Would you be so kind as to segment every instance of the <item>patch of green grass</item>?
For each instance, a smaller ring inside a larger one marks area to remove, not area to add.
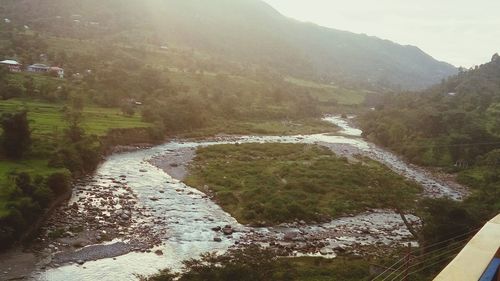
[[[0,101],[0,113],[14,112],[27,109],[30,122],[30,126],[32,130],[33,143],[32,152],[29,156],[29,158],[18,161],[13,161],[5,159],[0,159],[0,218],[8,215],[7,204],[8,198],[13,191],[9,178],[12,173],[27,172],[34,180],[37,176],[46,177],[57,172],[68,172],[64,169],[49,168],[46,155],[54,150],[53,139],[67,127],[63,112],[64,104],[39,102],[30,100],[26,101],[22,100],[7,100],[5,101]],[[83,108],[83,126],[87,133],[102,136],[106,134],[110,129],[121,128],[142,128],[150,126],[150,124],[142,122],[139,116],[126,117],[117,109],[101,108],[93,106]]]
[[[32,101],[16,100],[8,100],[6,101],[0,101],[0,112],[13,112],[23,110],[28,110],[28,117],[31,123],[30,125],[33,130],[33,137],[44,137],[51,136],[56,132],[60,132],[67,127],[63,112],[64,104],[50,103]],[[132,117],[124,116],[120,110],[115,108],[104,108],[93,106],[88,106],[83,109],[83,126],[87,133],[102,136],[106,134],[110,129],[129,128],[142,128],[151,126],[151,124],[143,122],[138,114]]]
[[[292,77],[288,77],[284,79],[286,81],[297,85],[311,88],[322,89],[328,88],[329,89],[337,89],[338,87],[334,85],[326,84],[321,83],[312,81],[305,80]]]
[[[358,105],[364,102],[367,92],[359,90],[352,90],[344,88],[339,87],[334,85],[324,84],[312,81],[304,80],[291,77],[287,77],[284,81],[309,89],[312,95],[319,99],[321,101],[325,102],[333,100],[336,100],[339,105]]]
[[[306,257],[299,258],[293,258],[289,260],[297,272],[298,280],[305,281],[357,281],[370,280],[370,263],[366,260],[340,257],[333,259],[314,258]]]
[[[190,167],[186,183],[206,192],[207,187],[215,193],[215,198],[223,208],[244,224],[274,224],[298,220],[313,221],[325,221],[349,213],[356,213],[369,208],[411,208],[420,190],[417,186],[409,182],[386,167],[374,161],[364,158],[355,163],[348,162],[346,158],[340,158],[326,148],[314,145],[298,144],[269,144],[216,145],[198,149],[196,157]]]
[[[3,183],[7,181],[11,173],[16,173],[25,172],[29,174],[33,177],[40,176],[44,177],[52,174],[58,172],[65,172],[65,169],[56,168],[52,168],[48,166],[48,161],[41,159],[31,159],[29,160],[12,161],[8,160],[0,160],[0,183]]]

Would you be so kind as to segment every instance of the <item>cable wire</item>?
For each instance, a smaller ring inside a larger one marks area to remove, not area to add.
[[[392,279],[389,281],[393,281],[395,280],[399,277],[404,274],[407,269],[409,270],[410,269],[416,267],[429,261],[442,256],[451,254],[454,255],[458,254],[459,253],[454,253],[455,251],[460,250],[466,245],[460,245],[453,248],[443,252],[439,254],[429,258],[427,260],[418,262],[418,263],[413,264],[403,271],[401,272]]]
[[[375,281],[378,278],[384,275],[385,274],[399,263],[400,263],[400,262],[405,260],[407,255],[405,255],[405,256],[395,262],[395,263],[388,267],[381,273],[372,279],[371,280],[371,281]]]
[[[457,254],[452,254],[448,256],[443,258],[436,262],[419,269],[414,271],[407,274],[407,276],[409,276],[422,271],[430,267],[434,266],[443,262],[450,259],[451,258]],[[398,281],[402,280],[404,279],[401,279]],[[405,275],[404,277],[406,277]]]
[[[388,267],[381,273],[372,279],[370,280],[374,281],[381,277],[385,274],[391,271],[391,273],[380,281],[383,281],[387,279],[391,276],[396,272],[400,270],[404,264],[399,266],[398,268],[394,269],[393,268],[408,257],[408,253],[400,259],[395,262],[395,263]],[[411,255],[423,250],[452,241],[460,237],[462,237],[475,232],[479,231],[482,227],[472,230],[439,242],[437,242],[419,249],[411,252],[410,255]],[[425,253],[421,255],[416,256],[416,258],[419,258],[430,255],[431,253],[435,253],[440,251],[444,249],[449,249],[449,246],[463,242],[469,240],[469,238],[466,238],[459,241],[454,242],[449,245],[446,245],[437,249]]]

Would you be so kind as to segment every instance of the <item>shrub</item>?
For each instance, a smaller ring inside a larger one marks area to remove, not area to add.
[[[47,178],[47,184],[48,188],[54,192],[54,194],[59,195],[65,192],[70,189],[70,177],[65,173],[54,173]]]

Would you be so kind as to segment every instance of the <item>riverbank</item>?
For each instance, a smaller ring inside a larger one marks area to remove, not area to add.
[[[367,253],[376,255],[390,248],[396,248],[413,239],[399,216],[390,210],[371,209],[356,216],[348,216],[323,224],[306,225],[299,221],[274,227],[248,227],[241,225],[205,194],[179,181],[182,177],[182,169],[186,168],[197,147],[228,143],[282,142],[286,143],[327,144],[343,151],[348,155],[355,151],[368,152],[373,148],[359,137],[320,135],[300,136],[260,136],[218,137],[203,141],[173,141],[147,149],[128,148],[119,153],[111,155],[99,166],[95,174],[75,188],[75,192],[69,204],[61,208],[60,216],[54,216],[54,225],[47,225],[46,233],[37,252],[40,258],[45,255],[46,268],[37,270],[35,280],[60,281],[76,276],[81,280],[135,280],[134,273],[151,274],[164,267],[179,268],[182,261],[206,252],[224,251],[233,246],[257,243],[283,249],[292,256],[308,255],[313,256],[333,257],[340,254],[357,255]],[[159,159],[168,173],[150,164]],[[418,218],[408,215],[409,220],[417,226],[421,223]],[[63,237],[49,237],[48,233],[63,233]],[[138,247],[129,246],[135,241],[145,241]],[[91,230],[78,232],[83,229],[70,229],[79,225]],[[129,216],[129,220],[121,219],[122,215]],[[389,157],[382,157],[389,160],[400,161]],[[78,208],[71,209],[75,201]],[[174,174],[177,180],[167,173]],[[79,245],[72,242],[85,242]]]

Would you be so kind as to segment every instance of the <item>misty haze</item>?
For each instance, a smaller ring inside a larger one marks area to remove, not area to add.
[[[0,0],[0,280],[65,281],[123,280],[156,281],[500,281],[500,55],[500,3],[491,0],[406,2],[395,0],[310,0]]]

